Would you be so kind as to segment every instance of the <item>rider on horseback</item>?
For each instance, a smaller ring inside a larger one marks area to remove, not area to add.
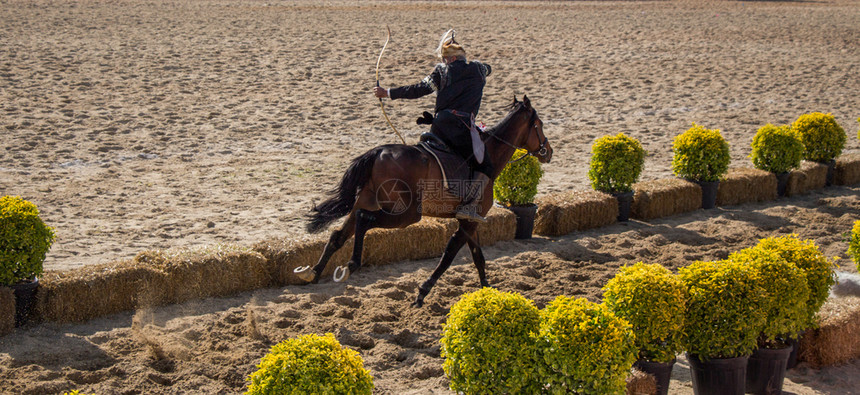
[[[486,78],[491,72],[490,66],[477,61],[467,62],[464,48],[455,41],[453,28],[443,35],[436,53],[444,61],[435,67],[432,73],[417,84],[388,89],[375,86],[374,93],[378,98],[389,97],[393,99],[414,99],[436,92],[435,117],[424,111],[424,117],[418,119],[418,124],[431,124],[430,132],[439,137],[455,152],[466,160],[475,174],[473,183],[468,187],[471,192],[467,200],[457,209],[456,218],[480,222],[487,221],[480,214],[480,195],[488,182],[493,168],[488,155],[484,155],[484,145],[475,125],[475,118],[479,110]]]

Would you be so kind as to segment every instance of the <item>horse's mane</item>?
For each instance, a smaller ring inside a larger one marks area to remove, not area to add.
[[[507,128],[512,121],[515,115],[521,110],[525,107],[525,103],[521,101],[515,101],[510,104],[505,106],[505,108],[509,109],[509,113],[497,124],[491,127],[487,128],[486,133],[490,135],[494,135],[500,130]]]

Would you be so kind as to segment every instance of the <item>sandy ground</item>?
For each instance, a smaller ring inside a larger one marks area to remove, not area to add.
[[[453,26],[472,57],[493,65],[479,119],[491,125],[501,119],[514,95],[528,94],[542,118],[555,154],[540,187],[540,194],[586,188],[590,147],[596,137],[623,132],[639,139],[648,151],[643,181],[671,176],[671,140],[694,122],[721,130],[732,146],[732,166],[749,166],[749,146],[756,129],[766,123],[789,123],[807,111],[832,112],[849,135],[845,153],[858,153],[860,7],[857,1],[795,2],[475,2],[97,1],[2,0],[0,14],[0,194],[19,195],[34,202],[59,236],[46,261],[46,269],[61,270],[133,256],[141,250],[225,243],[249,244],[269,237],[303,235],[304,213],[339,179],[349,159],[374,146],[398,141],[385,123],[370,90],[375,83],[375,63],[389,24],[393,34],[380,71],[383,86],[416,83],[433,68],[436,39]],[[434,264],[432,259],[367,269],[344,284],[276,289],[105,318],[82,325],[42,325],[0,339],[0,392],[49,393],[75,388],[101,393],[239,393],[246,377],[271,344],[302,333],[334,332],[342,343],[359,350],[376,378],[378,393],[446,393],[437,341],[446,312],[459,295],[475,288],[477,279],[464,255],[418,311],[407,305]],[[810,195],[763,204],[720,208],[647,223],[633,222],[553,239],[506,242],[488,249],[491,281],[502,290],[519,291],[543,304],[562,293],[600,299],[599,289],[621,264],[647,260],[676,268],[697,259],[717,259],[769,235],[795,232],[818,241],[828,256],[845,256],[843,234],[860,215],[857,188],[834,187]],[[790,373],[788,391],[799,394],[850,393],[860,386],[860,363],[818,371],[802,367]],[[413,120],[434,102],[430,96],[422,100],[386,102],[386,111],[410,143],[423,131]],[[689,379],[676,372],[678,393],[689,393]]]
[[[127,257],[147,249],[226,243],[250,243],[274,236],[304,234],[303,215],[338,180],[351,158],[376,145],[399,141],[386,123],[370,90],[375,83],[375,64],[389,24],[393,36],[381,64],[380,77],[384,86],[416,83],[433,69],[436,40],[448,27],[456,27],[471,56],[493,66],[479,119],[490,125],[500,121],[514,95],[528,94],[541,116],[555,153],[540,187],[540,194],[588,187],[587,172],[591,143],[600,136],[622,132],[641,140],[649,154],[641,180],[671,177],[671,143],[694,122],[720,130],[731,144],[732,166],[748,166],[751,137],[763,123],[789,123],[807,111],[832,112],[849,135],[845,153],[860,151],[857,119],[860,115],[860,33],[857,1],[801,2],[567,2],[563,3],[423,2],[139,1],[5,1],[0,4],[0,194],[19,195],[36,203],[59,236],[46,261],[46,268],[60,270]],[[433,106],[433,97],[418,100],[385,102],[389,116],[411,144],[423,130],[413,120]]]
[[[468,252],[462,251],[449,271],[440,280],[420,310],[409,306],[419,284],[429,276],[437,260],[433,259],[367,267],[349,278],[347,285],[327,281],[316,285],[261,290],[227,298],[216,298],[167,307],[119,314],[76,325],[46,324],[19,330],[0,339],[0,392],[19,394],[51,394],[74,388],[100,394],[164,393],[238,393],[244,390],[245,379],[273,343],[307,333],[334,333],[341,343],[358,351],[375,379],[376,394],[450,394],[442,368],[439,341],[447,312],[461,295],[478,289],[478,280]],[[602,294],[600,288],[615,275],[618,267],[639,261],[658,262],[674,270],[695,260],[724,259],[729,253],[754,245],[759,238],[796,232],[801,238],[814,240],[827,256],[843,256],[848,244],[842,235],[860,216],[860,187],[833,187],[808,195],[764,203],[704,210],[649,222],[632,221],[557,238],[539,238],[501,242],[485,249],[490,283],[502,291],[519,292],[542,307],[559,295],[581,296],[598,303]],[[860,384],[860,359],[846,365],[815,370],[803,363],[788,373],[784,389],[791,394],[856,394]],[[682,357],[673,372],[672,394],[692,394],[689,369]],[[855,265],[843,258],[841,270],[856,273]]]

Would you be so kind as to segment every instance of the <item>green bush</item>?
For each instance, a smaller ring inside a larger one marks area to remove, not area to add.
[[[612,313],[605,305],[599,305],[582,298],[572,298],[560,296],[541,311],[540,330],[536,339],[539,354],[538,379],[549,393],[556,394],[576,393],[581,394],[624,394],[626,387],[626,378],[631,367],[637,356],[633,330],[628,322]]]
[[[478,291],[465,295],[452,306],[445,324],[441,341],[441,355],[444,359],[443,369],[450,381],[451,390],[468,394],[486,393],[493,394],[536,393],[539,385],[534,376],[535,367],[532,334],[537,332],[540,320],[539,311],[531,301],[516,293],[504,293],[491,288],[484,288]]]
[[[702,360],[714,358],[730,358],[749,355],[757,348],[757,339],[764,325],[765,313],[761,306],[765,303],[764,291],[758,283],[757,271],[750,266],[730,261],[712,262],[697,261],[689,266],[680,269],[679,273],[687,289],[687,307],[685,313],[685,349]]]
[[[675,138],[673,145],[673,160],[672,165],[673,171],[676,176],[695,181],[717,181],[727,172],[730,161],[729,145],[717,129],[711,130],[693,123],[692,127]]]
[[[834,159],[840,155],[844,147],[846,139],[846,134],[842,127],[838,125],[834,117],[830,113],[826,114],[817,112],[801,115],[792,125],[792,129],[796,130],[800,135],[805,148],[804,155],[804,159],[821,163],[826,163]]]
[[[758,341],[759,347],[774,348],[781,348],[787,346],[784,341],[786,337],[794,338],[801,330],[805,329],[809,291],[805,272],[793,263],[787,261],[775,251],[756,247],[752,247],[730,254],[728,260],[751,266],[758,271],[759,282],[766,294],[766,299],[763,306],[766,316],[765,323]]]
[[[369,372],[363,368],[363,361],[357,352],[342,347],[332,334],[322,336],[311,334],[284,341],[272,347],[269,354],[263,357],[258,370],[250,375],[247,380],[251,382],[247,394],[372,394],[373,380]]]
[[[537,158],[533,156],[522,156],[527,154],[527,150],[517,149],[512,158],[517,161],[508,163],[496,179],[493,187],[494,199],[501,204],[508,206],[519,206],[532,204],[537,193],[537,189],[540,179],[543,175],[543,171]]]
[[[632,191],[632,184],[638,180],[644,164],[645,152],[638,140],[620,133],[615,136],[605,136],[596,140],[592,147],[592,154],[588,176],[591,182],[591,186],[596,190],[614,194]]]
[[[776,126],[768,124],[758,129],[752,143],[752,150],[750,156],[755,168],[779,174],[784,173],[799,167],[803,158],[804,146],[801,140],[800,134],[788,125]]]
[[[683,282],[666,268],[658,264],[647,264],[640,262],[632,266],[624,266],[604,287],[603,301],[615,315],[626,320],[631,324],[636,337],[636,346],[639,351],[638,359],[656,362],[671,362],[682,348],[686,296]]]
[[[850,238],[849,243],[848,253],[854,262],[856,267],[860,270],[860,219],[854,223],[854,224]]]
[[[828,297],[831,286],[836,283],[835,265],[823,255],[812,240],[799,240],[795,234],[784,236],[767,238],[760,241],[756,247],[774,251],[789,262],[793,263],[805,272],[809,291],[809,297],[807,301],[807,311],[805,327],[815,327],[817,323],[815,316]]]
[[[23,281],[29,281],[42,274],[45,257],[53,242],[55,237],[53,229],[45,224],[39,216],[39,212],[36,206],[32,203],[15,196],[3,196],[0,200],[0,285],[11,285]]]

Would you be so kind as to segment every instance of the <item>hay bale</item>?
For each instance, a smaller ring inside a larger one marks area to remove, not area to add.
[[[151,285],[159,281],[163,274],[152,268],[146,267],[128,260],[88,266],[68,271],[57,272],[51,271],[44,273],[40,280],[36,309],[36,316],[43,320],[63,322],[80,322],[95,318],[130,310],[137,308],[139,297],[148,293]]]
[[[277,285],[303,285],[304,281],[295,276],[293,270],[298,267],[307,266],[313,267],[319,259],[328,240],[317,237],[306,237],[297,239],[281,238],[273,238],[256,243],[252,248],[266,258],[268,271]],[[331,262],[345,262],[352,251],[352,241],[350,241],[332,257]],[[330,275],[335,265],[330,265],[324,275]]]
[[[493,206],[487,214],[487,223],[480,224],[478,228],[478,235],[480,246],[489,246],[501,241],[513,240],[516,232],[516,215],[511,211],[502,207]]]
[[[816,162],[802,161],[801,168],[791,172],[786,189],[786,196],[792,196],[804,194],[814,190],[824,188],[826,184],[827,166]]]
[[[801,339],[798,358],[810,364],[814,368],[837,365],[860,357],[860,339],[857,335],[860,331],[860,298],[856,297],[829,298],[818,313],[820,328],[807,331]]]
[[[16,304],[12,288],[0,286],[0,336],[3,336],[12,332],[15,326],[15,314]]]
[[[669,216],[696,210],[702,207],[702,190],[698,184],[679,178],[669,178],[657,180],[640,182],[633,185],[635,193],[630,216],[637,219],[646,220]]]
[[[218,244],[204,247],[141,252],[136,256],[134,261],[143,266],[148,266],[164,274],[151,283],[144,296],[140,300],[151,305],[158,305],[184,302],[188,300],[230,295],[245,291],[267,287],[272,284],[272,277],[268,270],[265,257],[257,252],[245,247]]]
[[[443,252],[450,236],[448,221],[426,218],[417,223],[401,229],[373,229],[366,234],[363,255],[363,265],[379,265],[409,260],[425,259],[440,256]],[[495,221],[489,217],[489,221]]]
[[[610,194],[594,191],[574,191],[547,195],[537,200],[538,208],[536,215],[534,233],[547,236],[557,236],[567,234],[574,231],[584,230],[604,226],[616,222],[618,215],[618,200]]]
[[[651,375],[637,369],[633,368],[628,376],[626,380],[626,394],[631,395],[653,395],[657,393],[657,386],[656,379]]]
[[[777,183],[776,176],[770,172],[753,168],[735,168],[728,171],[725,178],[720,180],[716,204],[720,206],[727,205],[736,205],[751,202],[757,202],[775,200],[777,197]]]
[[[834,171],[833,181],[833,185],[852,185],[860,183],[860,154],[850,154],[848,155],[844,155],[837,159]]]

